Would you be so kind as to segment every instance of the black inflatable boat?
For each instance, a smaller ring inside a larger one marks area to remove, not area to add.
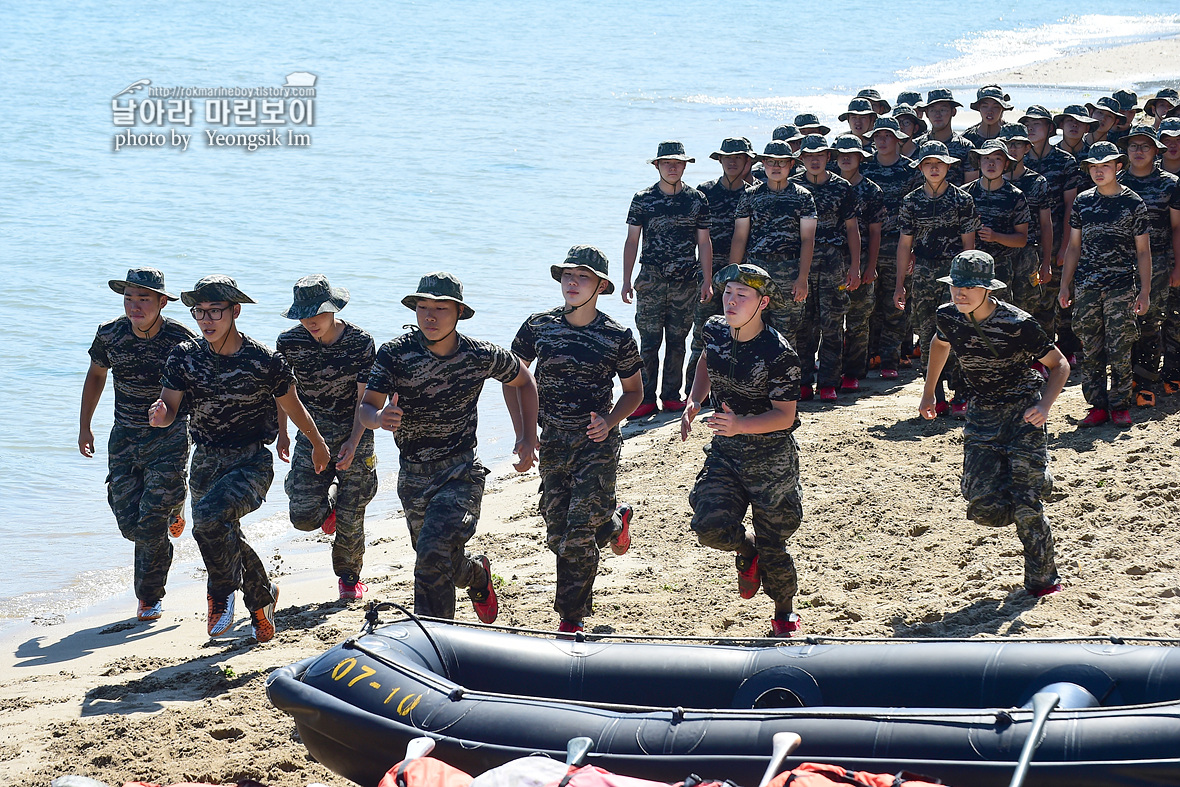
[[[606,641],[567,641],[439,621],[407,620],[377,628],[317,656],[273,672],[266,688],[273,705],[292,715],[309,753],[330,769],[362,785],[373,785],[403,755],[407,741],[426,734],[438,741],[433,755],[473,774],[536,751],[561,758],[571,737],[588,736],[596,743],[588,762],[622,774],[676,782],[691,773],[757,785],[776,731],[798,732],[803,742],[788,762],[821,761],[876,772],[917,771],[957,787],[990,787],[1007,782],[1032,724],[1031,698],[1036,692],[1054,691],[1062,700],[1049,719],[1026,782],[1029,787],[1085,787],[1103,785],[1180,785],[1180,648],[1117,643],[992,640],[848,643],[825,644],[814,638],[784,646]]]

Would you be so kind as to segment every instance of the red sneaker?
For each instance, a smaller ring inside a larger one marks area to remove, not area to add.
[[[812,385],[800,385],[800,401],[809,401],[813,399],[814,395],[814,390]]]
[[[336,514],[335,509],[332,509],[322,524],[321,527],[322,532],[328,535],[332,535],[336,530]]]
[[[899,376],[898,369],[884,368],[880,372],[880,377],[883,379],[897,379]]]
[[[338,580],[339,599],[347,601],[356,600],[362,600],[365,592],[368,588],[364,583],[358,580],[352,583],[347,583],[343,577]]]
[[[840,390],[845,391],[859,391],[859,380],[855,376],[842,376]]]
[[[771,625],[770,636],[776,638],[789,638],[801,630],[801,620],[798,614],[792,612],[784,619],[778,617],[772,618]]]
[[[916,344],[912,349],[910,354],[912,358],[917,359],[921,357],[921,346]]]
[[[941,402],[936,402],[935,411],[937,416],[944,416],[950,413],[951,409],[951,405],[947,402],[943,401]]]
[[[487,556],[479,555],[473,559],[482,565],[486,573],[487,579],[486,586],[476,589],[468,589],[468,595],[479,620],[486,624],[494,623],[498,614],[498,600],[493,584],[492,574]]]
[[[1167,395],[1175,395],[1180,393],[1180,379],[1174,380],[1169,379],[1163,382],[1164,392]]]
[[[1122,427],[1130,427],[1133,423],[1130,410],[1124,409],[1119,410],[1110,410],[1110,420],[1116,425]]]
[[[578,621],[574,621],[562,620],[559,625],[558,632],[558,639],[574,640],[577,633],[584,633],[584,626],[582,622]]]
[[[837,401],[837,392],[835,387],[828,387],[827,386],[819,388],[819,397],[821,401],[830,402]]]
[[[1036,598],[1041,598],[1061,592],[1064,588],[1063,583],[1059,582],[1049,586],[1033,591],[1028,591],[1030,595]]]
[[[657,405],[654,403],[643,403],[634,410],[628,418],[631,419],[640,419],[651,415],[657,412]]]
[[[186,522],[182,514],[179,513],[174,515],[169,526],[169,533],[172,538],[180,538],[185,529]]]
[[[137,620],[142,621],[152,621],[161,618],[162,614],[162,602],[158,600],[150,603],[143,600],[138,600],[137,615]]]
[[[629,523],[633,514],[633,508],[627,504],[622,504],[617,507],[614,517],[617,522],[621,523],[617,530],[613,533],[610,542],[611,551],[617,555],[623,555],[628,551],[631,544],[631,538],[629,532]]]
[[[912,367],[912,361],[909,357],[903,356],[899,359],[899,366],[907,369]]]
[[[951,413],[952,417],[958,420],[966,420],[967,406],[967,402],[960,399],[954,399],[951,403]]]
[[[761,582],[759,567],[759,559],[756,553],[751,559],[738,554],[735,559],[736,566],[738,573],[738,587],[740,596],[745,599],[753,598],[759,590]]]
[[[682,400],[662,400],[662,409],[666,412],[676,412],[683,411],[686,406],[686,402]]]
[[[1110,414],[1105,408],[1091,407],[1086,417],[1079,422],[1079,427],[1094,427],[1107,422],[1110,418]]]

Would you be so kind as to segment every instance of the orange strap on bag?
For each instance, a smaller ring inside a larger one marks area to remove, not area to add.
[[[422,757],[408,761],[403,761],[392,767],[381,780],[378,787],[469,787],[474,778],[465,772],[432,757]]]

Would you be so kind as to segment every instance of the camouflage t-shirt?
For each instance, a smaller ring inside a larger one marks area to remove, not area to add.
[[[975,328],[968,316],[960,312],[953,303],[944,304],[936,310],[935,326],[938,338],[950,343],[957,356],[962,374],[973,397],[985,404],[1012,404],[1038,399],[1044,381],[1031,367],[1031,363],[1046,356],[1055,346],[1036,320],[1027,313],[1003,301],[999,301],[994,311]]]
[[[643,368],[632,331],[600,311],[588,325],[580,327],[571,326],[560,313],[559,308],[530,316],[520,328],[512,344],[512,351],[527,362],[537,360],[535,374],[538,387],[541,426],[569,430],[586,430],[591,412],[606,416],[613,406],[613,380],[616,375],[621,379],[630,378]]]
[[[163,377],[163,387],[184,393],[191,407],[190,429],[194,444],[216,448],[237,448],[256,443],[271,443],[276,439],[278,428],[275,398],[286,394],[294,380],[291,370],[283,356],[249,337],[242,334],[242,346],[233,355],[223,356],[214,352],[206,339],[200,337],[182,342],[168,356]]]
[[[947,180],[953,184],[960,187],[964,185],[965,177],[965,171],[970,168],[970,152],[975,149],[974,145],[963,135],[953,132],[950,139],[944,143],[948,150],[950,156],[957,158],[959,162],[950,166],[948,171]],[[934,139],[928,132],[915,140],[919,148],[924,142]]]
[[[973,199],[980,218],[980,224],[1002,234],[1015,234],[1017,224],[1030,224],[1029,232],[1031,237],[1031,222],[1030,209],[1023,193],[1010,182],[1004,181],[998,189],[989,191],[983,187],[982,179],[977,179],[964,187],[964,191]],[[987,252],[995,258],[1010,257],[1020,254],[1021,249],[1005,246],[999,243],[982,241],[977,238],[976,249]]]
[[[862,262],[867,264],[868,260],[869,230],[871,224],[884,224],[886,213],[882,189],[870,179],[863,177],[853,187],[857,200],[857,207],[858,225],[861,236]]]
[[[1006,122],[1002,122],[1000,132],[991,136],[985,136],[981,131],[981,124],[977,123],[963,132],[962,137],[968,141],[973,147],[977,149],[981,147],[983,143],[990,139],[998,138],[1004,131],[1012,129],[1020,125]]]
[[[837,174],[829,174],[828,179],[820,185],[808,181],[805,174],[801,173],[789,179],[811,193],[816,206],[817,222],[815,237],[815,243],[829,246],[847,251],[848,242],[845,222],[857,217],[856,209],[857,205],[855,192],[847,180]]]
[[[94,363],[113,372],[114,401],[114,422],[123,426],[148,427],[148,409],[159,397],[161,389],[161,378],[168,355],[176,345],[195,336],[189,328],[167,317],[161,317],[161,327],[155,336],[147,339],[135,336],[131,320],[125,316],[100,324],[88,353]],[[181,406],[178,418],[186,418],[189,410],[187,400]]]
[[[1026,167],[1020,177],[1010,181],[1023,193],[1029,209],[1030,216],[1027,246],[1040,248],[1041,236],[1040,210],[1049,209],[1048,186],[1047,181],[1042,175]],[[1058,243],[1060,237],[1054,235],[1054,244]]]
[[[1177,176],[1162,170],[1157,164],[1150,174],[1142,178],[1134,176],[1128,168],[1119,173],[1118,178],[1119,182],[1133,191],[1143,199],[1148,213],[1151,251],[1156,265],[1163,265],[1172,249],[1172,234],[1170,210],[1180,210],[1180,180]]]
[[[333,433],[351,433],[357,402],[358,384],[366,384],[375,358],[375,345],[371,334],[342,319],[343,330],[334,343],[325,346],[317,340],[300,324],[280,333],[275,347],[290,364],[296,380],[299,397],[312,416],[321,432],[334,427]]]
[[[642,228],[640,263],[651,267],[667,280],[680,281],[699,279],[702,273],[697,258],[697,230],[708,230],[710,226],[709,202],[701,192],[684,184],[681,190],[673,195],[667,195],[656,184],[633,195],[626,224]]]
[[[882,224],[882,240],[896,240],[898,235],[897,216],[905,196],[921,186],[923,178],[917,170],[911,166],[912,160],[902,155],[898,161],[887,167],[878,163],[875,157],[866,160],[861,168],[861,174],[879,186],[882,192],[885,214]]]
[[[711,388],[710,401],[715,411],[721,412],[723,403],[729,406],[738,415],[758,415],[772,410],[772,401],[797,401],[800,395],[801,369],[797,354],[784,337],[768,325],[751,341],[734,342],[724,316],[710,317],[703,329],[705,354]],[[788,434],[790,430],[781,430],[767,434],[776,436]]]
[[[734,224],[737,208],[742,195],[748,187],[743,183],[737,190],[731,190],[725,187],[723,179],[719,178],[702,184],[697,189],[706,196],[709,208],[709,221],[710,237],[714,258],[728,260],[734,231]]]
[[[458,334],[458,348],[446,357],[435,356],[425,345],[417,330],[384,343],[379,350],[368,381],[368,389],[391,397],[396,392],[399,396],[398,406],[404,410],[402,421],[394,436],[402,461],[414,463],[433,462],[476,450],[477,404],[486,379],[495,379],[503,383],[512,382],[520,372],[520,361],[509,351],[491,343]]]
[[[1117,194],[1109,196],[1100,195],[1095,187],[1083,192],[1074,201],[1070,222],[1072,228],[1081,230],[1080,256],[1075,275],[1075,286],[1081,288],[1125,289],[1137,285],[1137,270],[1136,237],[1148,233],[1148,212],[1143,200],[1129,188],[1122,186]]]
[[[1048,203],[1052,219],[1054,244],[1059,247],[1065,230],[1065,192],[1078,188],[1080,172],[1076,159],[1070,154],[1055,146],[1049,146],[1044,157],[1039,159],[1030,151],[1024,158],[1025,166],[1039,173],[1045,178]]]
[[[963,249],[961,236],[978,230],[980,226],[979,214],[971,197],[959,187],[947,183],[947,189],[938,197],[930,197],[924,188],[917,189],[906,196],[899,211],[898,222],[900,234],[913,236],[912,248],[916,256],[915,268],[925,268],[929,271],[940,271],[939,275],[947,275],[950,259]]]
[[[798,258],[801,252],[801,234],[800,223],[802,219],[817,218],[816,205],[810,192],[789,179],[786,186],[778,192],[771,191],[767,183],[763,182],[753,185],[743,193],[736,214],[736,218],[750,218],[750,229],[745,255],[751,259],[772,255],[784,255],[789,258]]]

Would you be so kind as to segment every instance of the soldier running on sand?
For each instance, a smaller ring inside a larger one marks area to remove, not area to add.
[[[542,429],[538,467],[542,484],[540,511],[546,525],[546,544],[558,559],[554,610],[560,615],[559,633],[572,634],[583,630],[585,616],[592,614],[593,590],[601,548],[609,544],[614,554],[623,555],[630,547],[631,506],[616,506],[616,479],[622,441],[618,425],[642,402],[642,363],[631,331],[597,309],[598,297],[615,292],[606,256],[594,246],[573,246],[563,262],[550,267],[552,278],[561,284],[564,306],[530,316],[518,331],[511,349],[527,366],[536,360],[536,381],[539,394],[539,417]],[[619,377],[623,395],[613,403],[613,378]],[[515,397],[515,390],[505,387],[506,396]]]
[[[1081,165],[1096,186],[1077,196],[1072,214],[1070,238],[1058,298],[1063,307],[1074,305],[1074,326],[1084,347],[1082,390],[1091,409],[1079,426],[1094,427],[1111,420],[1118,426],[1129,427],[1132,423],[1130,408],[1132,397],[1132,348],[1138,336],[1137,317],[1148,313],[1152,281],[1152,268],[1147,207],[1139,196],[1116,180],[1127,158],[1112,142],[1097,142]],[[1111,369],[1108,387],[1107,366]]]
[[[311,442],[299,432],[292,456],[284,412],[279,410],[278,458],[292,463],[283,485],[289,500],[290,521],[301,531],[321,530],[332,536],[332,563],[341,600],[362,600],[366,587],[360,580],[365,548],[364,513],[377,491],[373,432],[360,423],[358,409],[376,355],[372,335],[336,315],[350,301],[347,289],[331,286],[327,278],[318,274],[302,278],[294,285],[293,304],[282,315],[301,324],[279,334],[276,347],[292,368],[299,394],[330,449],[332,458],[324,472],[316,472],[311,461]]]
[[[657,388],[665,411],[681,411],[685,404],[680,398],[684,372],[685,341],[691,331],[697,304],[711,300],[713,252],[709,232],[709,203],[702,193],[681,181],[686,165],[696,160],[686,155],[683,144],[674,140],[659,143],[656,157],[648,161],[658,169],[660,181],[634,195],[627,215],[628,233],[624,248],[622,300],[627,304],[636,299],[636,322],[644,368],[644,399],[631,418],[643,418],[655,412]],[[637,256],[642,268],[632,288],[632,274]],[[659,354],[661,343],[666,345],[661,377]]]
[[[162,309],[177,297],[165,291],[163,273],[153,268],[129,269],[125,280],[109,280],[110,289],[123,296],[124,316],[100,325],[89,351],[91,361],[82,390],[78,444],[82,456],[94,457],[96,443],[90,424],[104,389],[108,371],[113,372],[115,393],[114,420],[108,443],[108,501],[122,536],[134,543],[134,589],[138,602],[136,615],[139,620],[155,620],[162,616],[162,601],[174,550],[168,536],[179,537],[184,529],[183,508],[186,491],[186,466],[189,448],[187,409],[184,405],[171,427],[161,432],[150,428],[146,411],[158,396],[160,380],[168,354],[178,344],[195,336],[187,327],[162,315]]]
[[[939,280],[950,285],[951,302],[938,307],[925,385],[918,410],[926,420],[937,417],[935,386],[953,348],[969,393],[966,423],[963,430],[964,452],[961,491],[968,503],[967,516],[982,526],[1004,527],[1014,522],[1024,550],[1024,589],[1034,597],[1046,596],[1063,590],[1055,565],[1053,536],[1041,501],[1052,489],[1053,480],[1048,468],[1046,420],[1069,375],[1069,363],[1031,316],[992,295],[1005,285],[994,277],[994,263],[986,252],[970,250],[955,256],[948,276]],[[1042,378],[1029,367],[1035,359],[1051,371],[1042,391]]]
[[[276,402],[312,444],[312,462],[318,473],[331,461],[328,448],[293,387],[293,375],[284,357],[240,332],[235,323],[243,303],[255,303],[226,275],[206,276],[181,296],[201,330],[201,337],[180,343],[166,361],[161,395],[148,411],[151,426],[164,429],[172,425],[184,401],[191,406],[190,428],[195,446],[191,466],[193,532],[207,569],[208,604],[207,629],[210,636],[223,634],[233,625],[235,592],[240,589],[249,612],[253,634],[259,642],[269,641],[275,634],[274,610],[279,594],[260,559],[244,538],[240,519],[261,505],[274,477],[273,457],[267,445],[275,441],[278,432]]]
[[[465,588],[480,621],[494,623],[499,605],[488,558],[468,555],[464,547],[477,530],[487,470],[476,457],[477,402],[486,379],[495,379],[519,391],[519,396],[505,400],[516,431],[516,469],[521,473],[531,468],[536,455],[537,389],[530,371],[507,349],[457,333],[457,321],[471,318],[475,311],[464,302],[461,281],[442,271],[421,277],[417,291],[402,298],[402,304],[416,313],[417,328],[380,346],[359,411],[364,427],[392,431],[400,453],[398,492],[416,555],[414,571],[414,613],[453,620],[455,613],[455,588]]]
[[[769,273],[755,265],[730,265],[717,275],[724,290],[724,316],[713,317],[705,324],[706,352],[696,370],[693,391],[680,423],[682,440],[686,438],[706,396],[715,411],[706,421],[714,436],[705,449],[706,459],[688,499],[694,512],[691,527],[702,546],[735,553],[740,596],[752,599],[761,586],[776,604],[769,635],[788,638],[800,630],[800,620],[792,606],[798,587],[796,568],[785,544],[802,523],[798,447],[793,432],[798,425],[796,406],[801,372],[795,351],[777,331],[763,322],[763,313],[781,298]],[[747,509],[751,509],[753,532],[747,532],[743,522]]]

